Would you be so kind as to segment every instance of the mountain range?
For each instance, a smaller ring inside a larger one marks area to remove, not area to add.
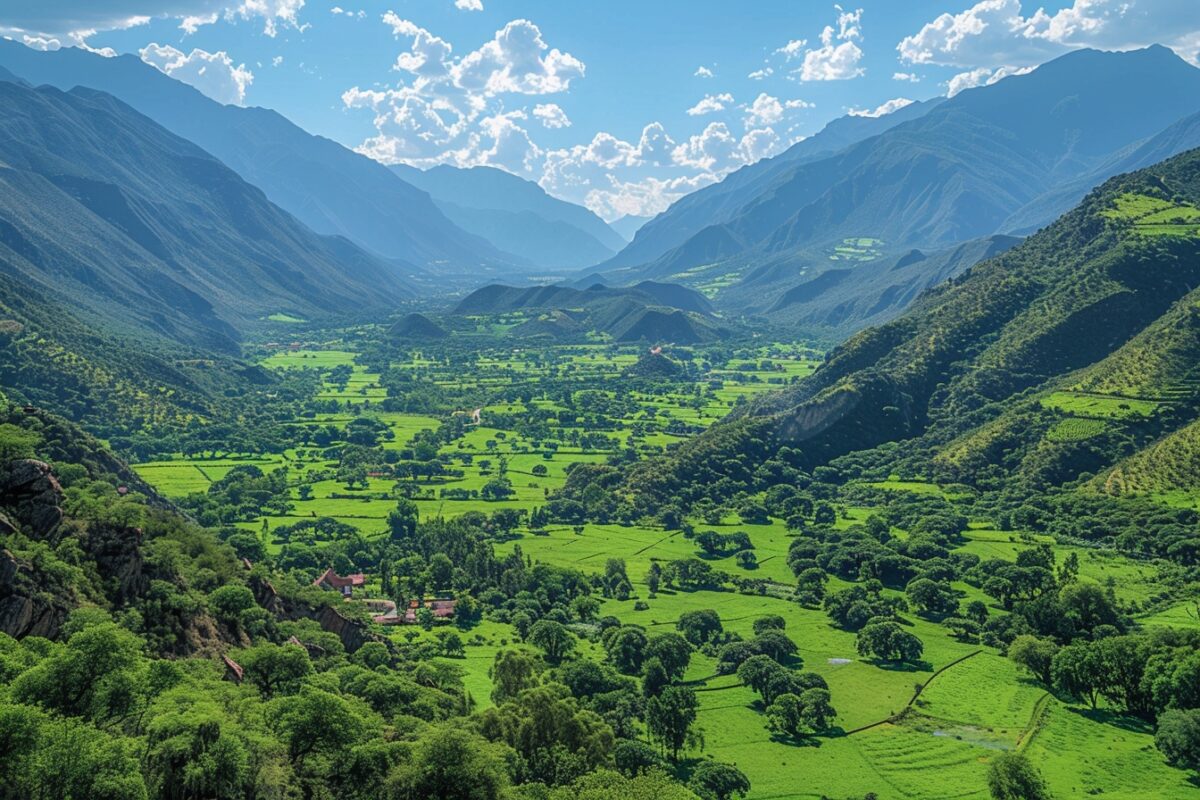
[[[1140,168],[1200,144],[1200,71],[1167,49],[1157,46],[1130,52],[1074,51],[1027,73],[959,93],[951,99],[914,103],[879,118],[845,117],[781,155],[735,172],[723,181],[687,196],[639,230],[632,243],[614,258],[587,272],[587,279],[622,283],[645,279],[678,280],[707,291],[719,306],[741,313],[794,316],[794,304],[782,296],[837,283],[842,292],[826,295],[832,302],[816,301],[804,319],[827,331],[820,318],[829,316],[835,329],[845,330],[840,296],[861,292],[911,295],[913,270],[895,287],[879,284],[880,262],[871,272],[859,272],[861,264],[902,257],[914,248],[930,254],[1000,234],[1028,235],[1073,206],[1087,191],[1117,173]],[[939,259],[925,261],[932,272],[915,283],[929,285],[948,275]],[[857,326],[882,319],[865,313]]]
[[[0,39],[0,65],[34,85],[49,84],[65,90],[82,85],[112,94],[172,132],[208,151],[248,182],[262,189],[268,198],[318,233],[342,235],[374,254],[440,273],[510,272],[524,267],[522,260],[465,231],[449,220],[425,192],[405,182],[388,168],[329,139],[310,134],[274,111],[220,104],[131,55],[107,58],[76,48],[39,52],[16,42]]]
[[[64,92],[48,86],[36,88],[0,80],[0,99],[6,112],[0,121],[0,270],[26,284],[125,329],[138,328],[178,341],[232,353],[242,325],[275,312],[309,316],[386,308],[414,294],[401,266],[370,255],[342,237],[318,236],[211,155],[176,136],[108,94],[83,87]]]

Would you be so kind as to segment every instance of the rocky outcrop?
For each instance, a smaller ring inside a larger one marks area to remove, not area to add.
[[[135,528],[93,522],[86,531],[85,548],[96,562],[97,570],[108,586],[106,593],[111,601],[118,605],[124,605],[145,593],[149,585],[149,578],[143,572],[144,559],[141,551],[142,530]]]
[[[35,636],[50,638],[57,636],[70,610],[69,605],[52,594],[38,591],[38,583],[32,565],[16,557],[7,550],[0,550],[0,631],[16,638]]]
[[[0,507],[7,513],[3,524],[10,528],[22,526],[35,538],[48,539],[57,529],[63,518],[63,512],[60,506],[62,490],[49,465],[44,462],[33,459],[17,459],[9,462],[0,469]]]
[[[278,618],[286,620],[312,619],[318,622],[323,630],[337,635],[348,653],[353,653],[368,641],[379,641],[390,647],[391,641],[372,632],[365,623],[345,616],[334,606],[324,605],[318,606],[281,596],[269,581],[259,576],[252,576],[249,583],[257,604]]]

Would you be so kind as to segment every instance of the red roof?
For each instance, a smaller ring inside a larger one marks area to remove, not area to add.
[[[325,583],[334,588],[343,588],[349,586],[362,586],[365,582],[365,577],[363,573],[356,573],[346,576],[340,576],[330,567],[312,583],[315,586]]]

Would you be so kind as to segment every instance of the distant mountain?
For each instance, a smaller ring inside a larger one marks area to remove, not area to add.
[[[406,315],[390,327],[389,334],[393,339],[412,340],[433,340],[445,338],[449,336],[448,332],[436,323],[424,315],[414,312]]]
[[[109,59],[73,47],[48,52],[36,51],[16,42],[0,39],[0,65],[35,85],[50,84],[65,89],[83,85],[111,93],[172,132],[199,145],[267,194],[268,198],[318,233],[342,235],[374,253],[438,272],[487,271],[503,274],[520,266],[520,259],[498,251],[486,241],[467,233],[446,218],[425,192],[407,184],[384,166],[323,137],[311,135],[272,110],[222,105],[129,54]]]
[[[1081,49],[1025,73],[959,95],[909,114],[909,120],[829,154],[764,165],[770,179],[749,180],[734,173],[735,188],[712,187],[685,198],[644,228],[628,248],[599,270],[605,279],[619,283],[649,278],[681,281],[693,286],[718,285],[717,304],[741,312],[737,299],[751,296],[737,286],[764,265],[790,263],[812,275],[830,269],[849,269],[842,251],[861,249],[859,264],[887,255],[900,256],[914,248],[928,253],[999,233],[1031,232],[1048,223],[1098,182],[1120,170],[1142,166],[1194,142],[1197,122],[1189,119],[1200,110],[1200,71],[1164,47],[1152,47],[1139,51],[1112,53]],[[702,204],[716,210],[705,215],[690,213]],[[630,263],[660,250],[651,260]]]
[[[561,285],[541,286],[528,288],[491,285],[480,288],[461,300],[453,312],[460,315],[505,314],[519,312],[533,312],[533,317],[512,330],[513,335],[542,335],[557,338],[580,337],[591,331],[606,333],[616,341],[629,342],[641,341],[689,344],[723,337],[726,333],[711,315],[711,307],[703,295],[683,287],[648,282],[635,287],[613,288],[596,285],[583,290]]]
[[[1082,480],[1084,493],[1194,497],[1200,489],[1200,193],[1200,150],[1193,150],[1148,168],[1109,180],[1062,218],[1018,245],[928,292],[893,322],[861,332],[833,351],[814,374],[782,392],[764,395],[663,460],[649,461],[629,476],[629,489],[671,504],[696,497],[720,480],[723,464],[735,464],[742,476],[786,446],[791,463],[807,470],[832,463],[839,470],[920,475],[1012,494],[1017,503],[1036,492]]]
[[[579,268],[610,258],[626,241],[590,210],[552,197],[536,184],[496,168],[480,167],[466,169],[442,165],[424,171],[405,165],[397,165],[390,168],[407,182],[429,193],[445,214],[463,229],[486,239],[500,249],[515,254],[537,266],[547,268]]]
[[[653,216],[625,215],[612,222],[608,226],[619,234],[626,243],[631,242],[637,232],[647,223],[655,217]]]
[[[277,311],[309,317],[387,307],[412,294],[400,268],[367,253],[341,237],[319,237],[212,156],[166,130],[108,94],[81,87],[65,93],[51,87],[33,88],[0,80],[0,240],[0,271],[100,319],[103,329],[148,330],[175,340],[231,352],[244,324]]]
[[[940,103],[941,97],[927,101],[913,103],[882,117],[846,116],[830,122],[819,133],[795,144],[782,154],[742,168],[728,175],[720,182],[687,195],[639,228],[630,245],[609,261],[596,267],[606,271],[650,262],[685,242],[689,237],[709,227],[731,220],[743,206],[771,187],[773,183],[796,166],[833,153],[923,115]]]

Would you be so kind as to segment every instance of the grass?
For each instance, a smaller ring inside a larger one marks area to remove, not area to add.
[[[1157,409],[1160,403],[1153,400],[1131,398],[1119,396],[1066,391],[1056,391],[1041,399],[1041,406],[1053,409],[1078,417],[1097,419],[1123,419],[1133,417],[1147,417]]]

